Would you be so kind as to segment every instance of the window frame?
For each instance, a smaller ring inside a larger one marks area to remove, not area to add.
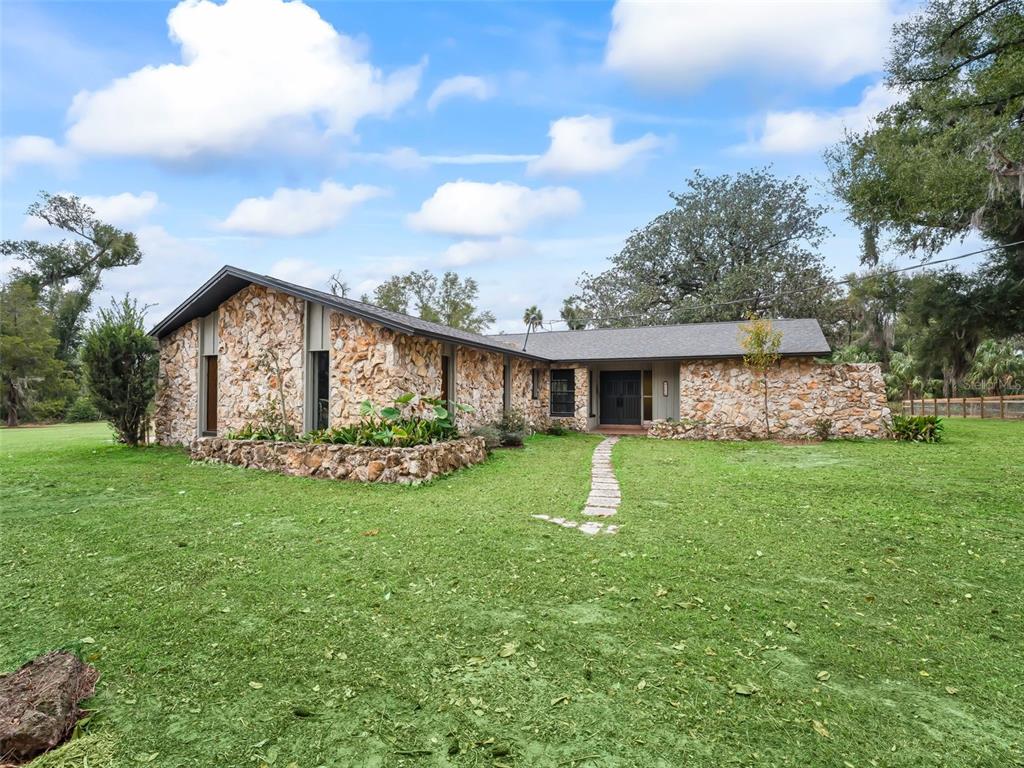
[[[549,415],[553,417],[575,417],[575,396],[576,390],[575,369],[554,369],[550,369],[549,385]],[[556,410],[556,398],[562,407],[567,403],[569,407],[563,410]],[[560,387],[556,387],[556,382],[568,385],[564,390]]]
[[[541,378],[541,369],[535,367],[531,369],[531,400],[540,400]]]

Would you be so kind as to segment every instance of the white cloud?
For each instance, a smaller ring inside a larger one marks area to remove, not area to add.
[[[318,190],[279,188],[269,197],[248,198],[239,202],[221,225],[225,230],[257,235],[286,236],[304,235],[325,230],[336,224],[346,216],[353,206],[384,194],[384,190],[370,185],[357,185],[350,188],[325,180]]]
[[[12,175],[18,167],[29,165],[46,167],[59,173],[65,173],[74,168],[75,156],[73,152],[59,145],[50,138],[34,135],[24,135],[3,140],[2,149],[3,158],[2,171],[4,178]]]
[[[612,12],[612,29],[607,43],[605,65],[645,86],[667,89],[691,88],[724,74],[742,73],[747,78],[789,76],[826,85],[840,84],[858,75],[880,70],[887,51],[891,26],[896,17],[885,0],[789,0],[752,2],[745,0],[664,3],[618,0]]]
[[[432,197],[423,202],[419,211],[407,217],[409,224],[415,229],[460,236],[477,237],[494,237],[516,233],[537,222],[566,217],[577,213],[582,207],[582,200],[578,192],[568,187],[548,187],[533,189],[508,182],[487,183],[460,180],[439,186]]]
[[[126,192],[109,196],[82,196],[82,200],[93,209],[100,220],[118,226],[129,226],[144,220],[157,206],[159,202],[158,196],[152,192],[143,192],[138,195]]]
[[[416,93],[422,66],[416,65],[385,76],[367,60],[364,46],[341,34],[304,3],[275,0],[227,0],[222,5],[203,0],[184,0],[167,15],[171,39],[180,45],[182,63],[141,68],[97,91],[78,93],[70,109],[69,145],[85,152],[120,155],[142,155],[177,161],[208,153],[233,153],[273,139],[276,131],[282,140],[299,126],[321,123],[332,133],[350,134],[358,120],[369,115],[386,116]]]
[[[528,172],[533,173],[576,174],[597,173],[619,169],[636,157],[652,150],[661,144],[661,140],[652,134],[647,134],[637,139],[617,145],[613,138],[613,120],[584,114],[583,116],[561,118],[551,123],[549,133],[551,140],[550,147],[544,155],[529,164]]]
[[[460,266],[487,261],[498,260],[509,260],[528,257],[535,254],[535,249],[532,244],[522,239],[510,237],[503,237],[495,240],[471,240],[463,241],[450,245],[444,252],[441,259],[441,266]]]
[[[479,76],[459,75],[444,80],[437,86],[429,98],[427,104],[428,110],[433,111],[445,101],[458,97],[472,98],[481,101],[490,98],[493,94],[493,90],[489,82]]]
[[[865,89],[859,104],[830,111],[799,110],[782,112],[770,112],[765,115],[758,138],[739,149],[776,153],[796,153],[815,152],[842,139],[845,131],[862,131],[870,127],[875,116],[900,100],[899,95],[881,82]]]

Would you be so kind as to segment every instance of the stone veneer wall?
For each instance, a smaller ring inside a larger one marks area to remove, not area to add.
[[[304,301],[291,295],[251,284],[220,304],[218,315],[218,433],[238,429],[256,418],[258,412],[266,406],[269,398],[284,398],[288,420],[298,431],[302,431],[304,398],[303,367]],[[270,362],[271,355],[276,358],[282,381],[278,381],[275,365]]]
[[[400,333],[336,311],[331,311],[330,324],[332,351],[330,357],[330,422],[333,428],[359,421],[359,408],[362,401],[368,399],[379,405],[389,405],[398,396],[406,392],[424,395],[439,395],[441,387],[441,365],[442,345],[438,341]]]
[[[190,451],[193,460],[208,460],[292,475],[371,482],[409,484],[422,482],[486,460],[486,451],[483,437],[472,437],[421,446],[397,448],[264,441],[230,440],[219,437],[200,437],[191,442]]]
[[[456,370],[455,401],[460,404],[471,406],[475,412],[459,414],[457,418],[461,429],[466,430],[499,420],[503,413],[503,402],[504,382],[503,378],[504,358],[503,354],[463,347],[459,347],[456,356]]]
[[[154,423],[154,435],[157,442],[164,445],[188,444],[194,437],[198,421],[197,370],[199,343],[199,321],[195,320],[184,325],[160,340],[158,384],[155,400]]]
[[[510,358],[512,367],[512,385],[511,402],[512,408],[521,411],[529,423],[535,424],[549,419],[549,367],[546,363],[515,357]],[[532,372],[535,368],[540,370],[540,384],[537,399],[532,398]]]
[[[814,436],[817,419],[831,419],[833,435],[840,437],[881,437],[885,435],[885,421],[889,415],[880,367],[876,364],[821,364],[810,358],[785,358],[768,374],[769,416],[772,437],[800,439]],[[684,362],[680,364],[680,423],[658,422],[649,433],[657,437],[704,439],[741,439],[765,436],[763,394],[760,380],[737,359]]]

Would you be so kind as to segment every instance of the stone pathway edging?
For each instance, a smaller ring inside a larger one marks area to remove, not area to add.
[[[606,437],[595,449],[592,457],[591,480],[591,490],[582,514],[591,517],[607,518],[615,515],[621,502],[621,493],[611,463],[612,448],[618,440],[617,436]],[[566,528],[573,528],[589,535],[600,533],[615,534],[620,526],[600,522],[593,520],[582,523],[560,517],[553,517],[542,514],[534,514],[534,518],[551,522]]]

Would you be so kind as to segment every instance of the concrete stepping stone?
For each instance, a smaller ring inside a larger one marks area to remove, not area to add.
[[[612,448],[619,438],[615,437],[607,437],[596,447],[592,459],[591,490],[581,515],[592,518],[608,518],[615,515],[621,502],[621,492],[612,467],[611,458]],[[588,535],[611,534],[618,532],[619,526],[591,520],[581,523],[560,517],[553,517],[542,514],[536,514],[531,517],[553,523],[561,527],[574,529]]]

